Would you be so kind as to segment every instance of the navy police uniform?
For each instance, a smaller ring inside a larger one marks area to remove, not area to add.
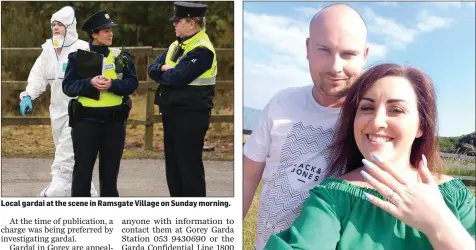
[[[125,142],[126,123],[131,107],[131,102],[128,96],[132,94],[138,87],[138,79],[135,67],[131,58],[124,52],[101,45],[94,45],[90,40],[89,45],[89,51],[101,54],[106,59],[103,65],[103,76],[112,79],[111,87],[106,91],[99,92],[91,83],[92,76],[86,77],[79,75],[80,68],[78,60],[78,52],[70,53],[63,83],[63,91],[67,96],[79,98],[71,100],[69,107],[75,163],[73,171],[72,192],[72,197],[83,197],[90,196],[90,187],[94,165],[99,151],[99,165],[100,197],[118,197],[117,180]],[[96,13],[86,20],[81,28],[89,34],[92,41],[92,33],[118,25],[113,22],[105,9]]]
[[[216,70],[216,56],[213,46],[205,32],[201,30],[189,37],[178,37],[148,68],[149,77],[159,84],[155,98],[155,104],[159,106],[164,130],[164,145],[167,183],[171,197],[206,197],[206,188],[204,168],[202,156],[205,135],[209,127],[215,89]],[[170,20],[176,22],[183,18],[204,17],[208,7],[202,4],[175,2],[174,15]],[[165,64],[174,67],[165,71],[161,71],[161,67]]]

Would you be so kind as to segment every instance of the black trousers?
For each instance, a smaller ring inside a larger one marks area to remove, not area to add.
[[[172,197],[206,197],[206,186],[204,168],[202,157],[205,136],[210,124],[210,112],[189,112],[185,113],[179,113],[162,116],[164,131],[164,145],[166,169],[166,177],[170,195]]]
[[[100,197],[118,197],[117,182],[125,141],[126,127],[126,121],[111,121],[107,122],[103,121],[79,120],[72,129],[72,135],[75,163],[73,171],[72,186],[72,197],[90,197],[91,183],[94,165],[99,152],[99,170],[100,192]]]

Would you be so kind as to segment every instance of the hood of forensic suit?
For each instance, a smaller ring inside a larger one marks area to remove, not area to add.
[[[78,35],[76,27],[77,23],[75,16],[75,10],[70,6],[65,6],[57,12],[52,15],[50,22],[52,23],[55,21],[61,22],[65,27],[65,36],[53,36],[52,38],[53,46],[56,48],[68,47],[69,46],[78,40]]]

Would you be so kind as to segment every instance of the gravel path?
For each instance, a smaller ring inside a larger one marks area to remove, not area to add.
[[[2,158],[1,167],[1,176],[2,180],[1,193],[3,197],[33,197],[38,196],[42,189],[51,181],[50,168],[53,159],[11,158]],[[146,197],[165,197],[169,196],[168,190],[165,177],[165,166],[163,160],[153,159],[130,159],[121,161],[121,167],[118,182],[119,193],[121,197],[139,196]],[[204,161],[207,186],[207,196],[222,197],[233,197],[233,184],[234,174],[232,161]],[[96,161],[96,164],[93,176],[93,181],[97,189],[99,189],[98,174],[98,165]]]

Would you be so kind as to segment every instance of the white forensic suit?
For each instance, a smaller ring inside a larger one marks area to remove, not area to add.
[[[74,166],[74,157],[71,130],[69,126],[68,105],[71,98],[65,95],[62,90],[62,83],[65,71],[68,61],[68,55],[78,49],[83,49],[85,50],[89,48],[89,43],[78,39],[78,35],[76,29],[76,21],[74,8],[67,6],[52,15],[51,22],[57,21],[62,23],[65,27],[65,36],[55,37],[47,40],[42,46],[43,51],[34,63],[28,78],[28,83],[25,91],[20,94],[20,100],[27,95],[33,100],[45,91],[48,84],[51,84],[51,97],[49,109],[51,121],[52,133],[56,150],[54,159],[51,169],[52,181],[40,194],[40,196],[71,196],[71,186],[72,174]],[[91,189],[91,196],[97,196],[97,192],[92,184]],[[63,49],[59,55],[54,47]]]

